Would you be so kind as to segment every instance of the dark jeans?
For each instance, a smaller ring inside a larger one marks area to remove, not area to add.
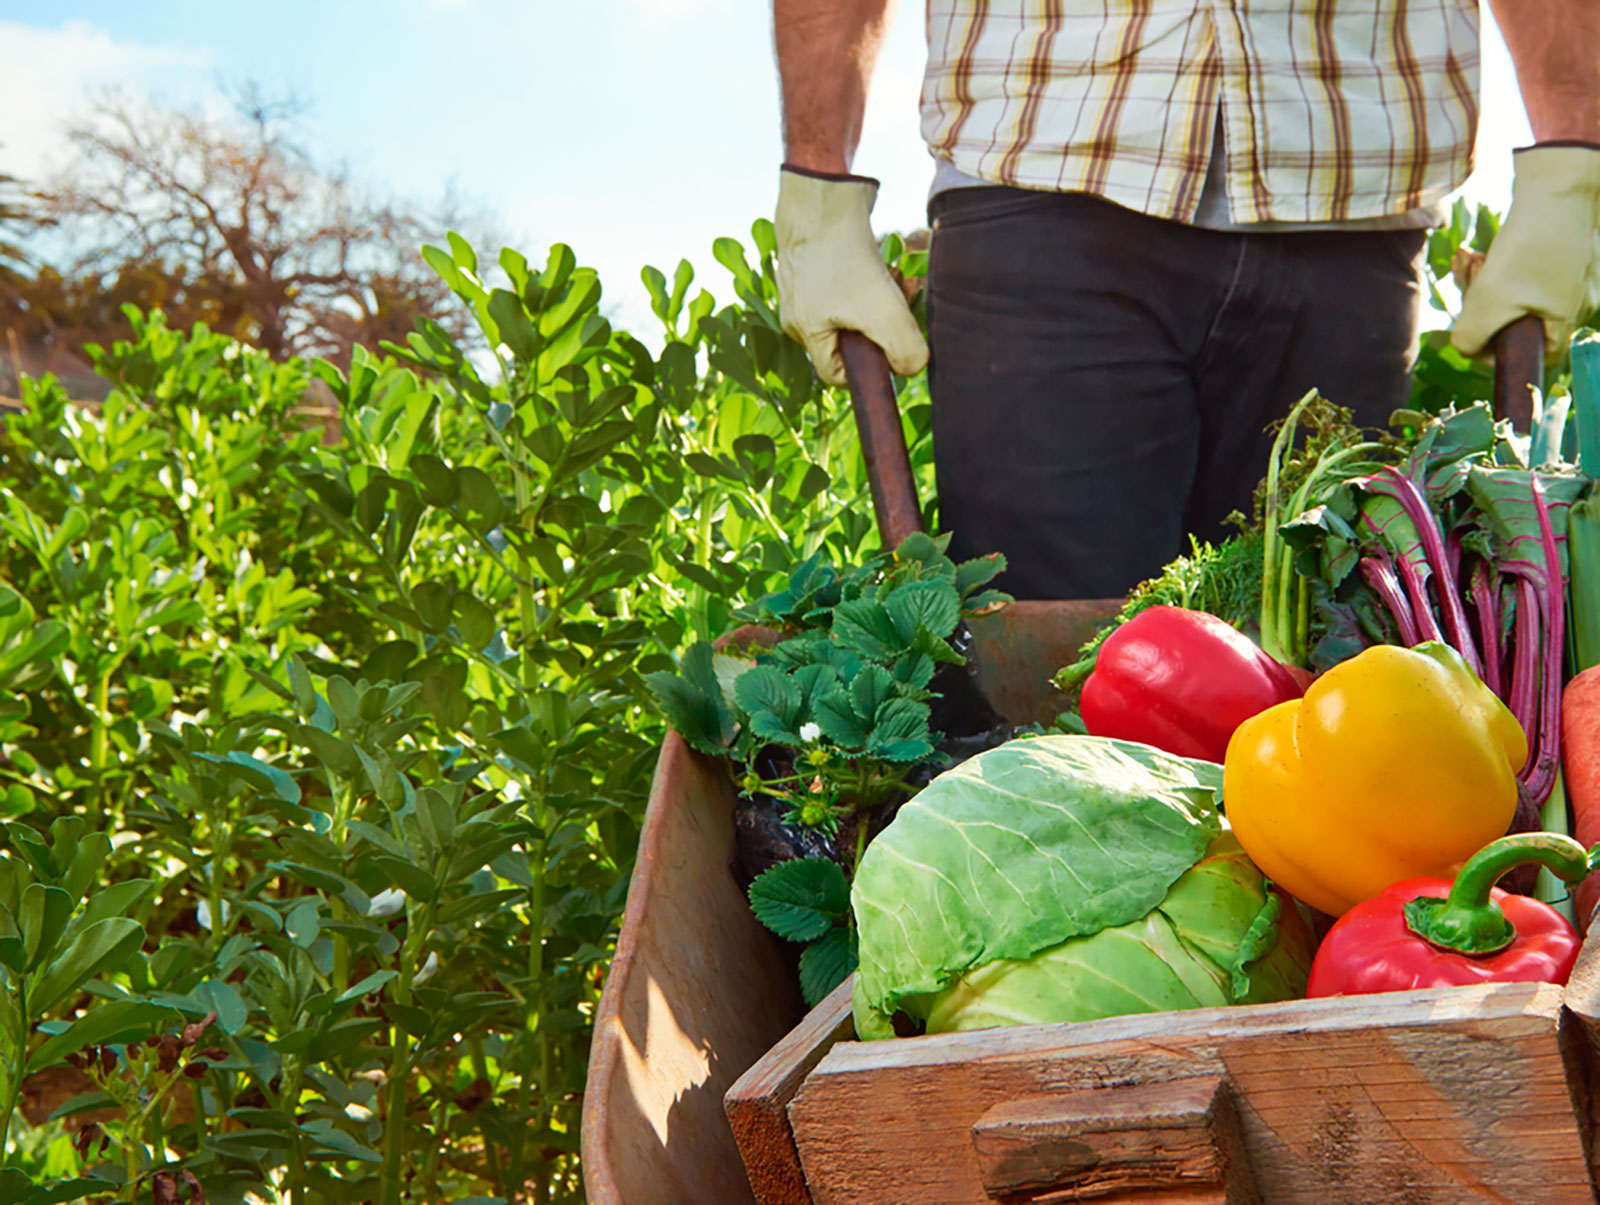
[[[1354,412],[1361,425],[1385,427],[1391,412],[1406,401],[1417,330],[1424,231],[1233,234],[1152,218],[1087,195],[994,188],[953,189],[934,197],[928,293],[934,440],[942,528],[953,533],[950,554],[960,559],[1000,549],[1010,564],[1002,585],[1020,598],[1095,598],[1120,596],[1188,547],[1185,532],[1215,541],[1228,533],[1222,522],[1235,509],[1248,513],[1271,446],[1266,428],[1312,387]]]

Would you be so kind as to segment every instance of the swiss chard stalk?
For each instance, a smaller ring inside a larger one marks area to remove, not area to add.
[[[1470,632],[1451,562],[1437,521],[1425,497],[1411,477],[1387,466],[1359,483],[1370,493],[1397,501],[1409,523],[1409,535],[1414,535],[1417,557],[1410,548],[1399,548],[1398,566],[1413,607],[1416,625],[1423,639],[1443,639],[1457,649],[1481,680],[1484,671]],[[1430,577],[1443,623],[1442,630],[1434,618],[1427,589]],[[1373,508],[1364,508],[1364,519],[1372,523]]]
[[[1564,635],[1565,592],[1555,534],[1539,477],[1535,473],[1530,479],[1540,530],[1540,538],[1544,556],[1536,581],[1546,633],[1540,664],[1540,698],[1538,731],[1523,782],[1536,802],[1542,803],[1549,795],[1560,767],[1559,739],[1560,735],[1559,712],[1563,681],[1562,662]]]
[[[1376,552],[1363,557],[1359,565],[1362,577],[1387,609],[1398,627],[1403,643],[1410,648],[1423,642],[1415,618],[1395,570],[1394,563],[1388,552],[1380,547]]]
[[[1502,687],[1502,649],[1500,635],[1499,576],[1486,561],[1479,561],[1473,569],[1471,589],[1473,602],[1478,619],[1485,683],[1499,696],[1504,697]]]

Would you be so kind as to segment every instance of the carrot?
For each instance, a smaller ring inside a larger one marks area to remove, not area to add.
[[[1561,751],[1567,794],[1574,822],[1573,837],[1588,848],[1600,842],[1600,665],[1581,671],[1567,683],[1562,696],[1561,719]],[[1589,875],[1577,889],[1575,902],[1579,928],[1586,932],[1590,917],[1600,899],[1600,870]]]

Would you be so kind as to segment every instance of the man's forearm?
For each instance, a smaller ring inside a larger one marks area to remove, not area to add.
[[[774,0],[774,39],[782,93],[785,157],[789,164],[809,170],[840,173],[848,171],[860,137],[870,82],[896,0]]]
[[[1534,137],[1539,142],[1574,140],[1600,143],[1600,0],[1490,0],[1494,15],[1509,50]]]

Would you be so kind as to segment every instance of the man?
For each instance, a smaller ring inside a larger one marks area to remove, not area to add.
[[[936,162],[928,298],[934,437],[942,526],[953,533],[952,557],[1002,550],[1012,566],[1005,585],[1021,598],[1116,597],[1183,550],[1185,531],[1216,538],[1229,511],[1246,508],[1269,449],[1263,429],[1313,386],[1376,427],[1405,399],[1417,330],[1425,233],[1469,171],[1477,118],[1478,0],[930,0],[921,126]],[[843,384],[835,333],[856,328],[880,344],[899,373],[919,371],[928,354],[915,322],[878,259],[869,220],[877,182],[849,173],[892,0],[774,0],[775,40],[783,94],[785,150],[777,214],[781,316],[827,382]],[[1538,145],[1518,152],[1512,209],[1452,333],[1462,351],[1479,355],[1501,327],[1527,312],[1543,317],[1552,354],[1563,352],[1590,285],[1600,218],[1600,1],[1493,0]]]

